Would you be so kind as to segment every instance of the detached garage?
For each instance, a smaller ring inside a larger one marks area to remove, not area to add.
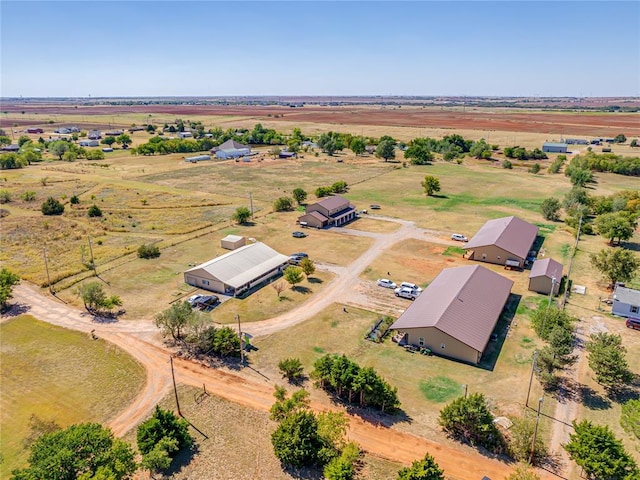
[[[263,243],[259,242],[246,245],[188,270],[184,274],[185,282],[190,285],[207,290],[227,295],[237,296],[281,273],[288,263],[289,257],[277,252]]]
[[[532,291],[545,294],[550,294],[553,287],[553,295],[557,297],[562,277],[563,265],[550,258],[545,259],[537,260],[533,263],[529,277],[529,290]]]

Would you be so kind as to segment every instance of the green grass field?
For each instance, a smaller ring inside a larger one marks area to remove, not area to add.
[[[36,320],[31,316],[23,315],[4,322],[0,326],[0,375],[2,379],[0,402],[0,450],[4,459],[1,465],[2,478],[8,478],[11,470],[24,465],[29,452],[23,448],[23,441],[29,433],[29,419],[33,414],[45,421],[53,420],[63,428],[74,423],[91,421],[106,422],[129,403],[145,383],[145,373],[142,367],[129,356],[102,340],[93,340],[85,334],[53,326]]]

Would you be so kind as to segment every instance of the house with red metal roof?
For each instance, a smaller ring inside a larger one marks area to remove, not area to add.
[[[404,334],[403,339],[407,344],[430,349],[433,353],[472,364],[478,364],[507,302],[514,282],[480,265],[471,265],[461,267],[444,269],[414,301],[390,328]]]
[[[463,247],[469,253],[467,258],[474,260],[512,267],[523,268],[529,252],[536,239],[539,228],[514,216],[510,216],[487,221],[473,237]]]

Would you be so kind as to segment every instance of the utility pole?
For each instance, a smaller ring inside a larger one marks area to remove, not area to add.
[[[528,407],[528,403],[530,392],[532,385],[532,380],[536,362],[537,358],[538,351],[534,349],[533,356],[532,365],[529,384],[528,389],[526,403],[526,407]]]
[[[580,235],[581,227],[583,219],[581,214],[577,231],[576,238],[574,246],[574,250],[570,258],[567,274],[566,280],[566,284],[567,288],[565,290],[562,303],[562,308],[564,311],[569,293],[570,277],[573,259],[577,250]]]
[[[244,345],[240,321],[240,317],[239,315],[235,315],[235,319],[237,320],[238,326],[238,333],[240,340],[240,349],[241,361],[241,365],[244,366]]]
[[[252,197],[252,193],[250,192],[249,191],[250,207],[251,215],[251,219],[254,220],[254,213]]]
[[[49,272],[47,257],[46,252],[46,247],[43,247],[43,254],[47,278],[47,282],[50,293],[54,294],[52,287]]]
[[[175,398],[177,406],[179,416],[182,417],[182,415],[180,407],[176,384],[175,377],[173,362],[173,355],[170,355],[170,361],[172,377],[174,390]]]
[[[97,274],[96,267],[93,254],[92,247],[92,243],[90,237],[88,237],[88,242],[90,250],[91,260],[92,267],[94,271],[94,275],[97,277],[98,276]]]
[[[538,427],[540,415],[541,406],[543,402],[543,397],[540,397],[538,401],[538,405],[536,421],[533,438],[530,455],[529,462],[529,464],[533,465],[533,462],[535,450],[535,445],[537,437]]]

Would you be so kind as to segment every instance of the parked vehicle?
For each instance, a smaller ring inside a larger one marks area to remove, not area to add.
[[[199,294],[195,294],[188,298],[186,301],[192,306],[195,305],[193,304],[205,295]]]
[[[377,280],[377,285],[385,288],[389,288],[393,289],[397,288],[397,284],[392,281],[391,280],[382,278]]]
[[[412,300],[415,300],[419,294],[420,293],[412,289],[405,287],[399,287],[394,290],[396,296]]]
[[[455,233],[451,235],[451,239],[454,240],[463,242],[467,242],[468,240],[468,238],[467,237],[463,235],[458,233]]]
[[[303,232],[299,231],[294,231],[292,234],[293,237],[296,238],[303,238],[307,236],[307,234]]]
[[[402,282],[400,285],[401,288],[405,288],[410,289],[418,293],[422,292],[422,288],[417,285],[413,283],[407,282]]]
[[[629,328],[633,329],[640,330],[640,319],[631,318],[627,318],[625,325]]]
[[[381,206],[376,204],[371,204],[369,208],[373,210],[376,210],[381,209]]]
[[[214,295],[208,295],[204,296],[195,301],[193,307],[202,310],[209,310],[213,309],[216,305],[220,303],[219,297]]]
[[[308,254],[304,252],[298,252],[290,255],[290,257],[296,257],[303,258],[308,257]]]

